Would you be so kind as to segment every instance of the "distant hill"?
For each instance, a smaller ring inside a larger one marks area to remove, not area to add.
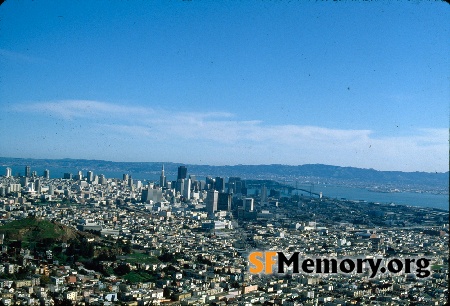
[[[188,169],[188,174],[193,174],[202,180],[206,176],[216,176],[227,177],[236,176],[245,179],[268,179],[282,181],[308,180],[341,184],[372,185],[398,185],[427,186],[431,188],[444,189],[448,190],[449,182],[449,172],[442,173],[383,171],[350,167],[344,167],[320,164],[310,164],[293,166],[277,164],[265,165],[245,165],[223,166],[201,165],[161,162],[115,162],[99,160],[69,159],[28,159],[0,157],[0,164],[6,166],[18,166],[23,167],[27,165],[34,167],[67,169],[92,170],[98,173],[108,172],[121,173],[127,173],[153,179],[158,177],[164,163],[166,176],[176,177],[178,166],[185,165]]]
[[[53,222],[43,219],[31,217],[26,218],[9,222],[0,227],[0,234],[4,234],[6,240],[19,240],[27,243],[32,242],[41,242],[45,241],[60,242],[65,242],[72,240],[81,241],[83,237],[91,237],[92,235],[88,233],[81,232],[56,222]]]

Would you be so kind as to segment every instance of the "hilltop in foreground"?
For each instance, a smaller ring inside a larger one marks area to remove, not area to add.
[[[38,242],[36,243],[44,242],[51,243],[55,242],[80,241],[85,237],[90,237],[90,233],[81,232],[57,222],[52,222],[48,220],[32,217],[28,217],[23,219],[12,221],[0,227],[0,234],[4,234],[6,240],[16,240],[25,243]]]

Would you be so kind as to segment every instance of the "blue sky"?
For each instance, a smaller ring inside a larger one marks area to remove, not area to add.
[[[448,26],[450,7],[444,2],[399,1],[395,2],[195,1],[6,1],[0,8],[0,156],[38,158],[79,158],[121,161],[159,161],[217,165],[254,164],[292,164],[318,163],[388,170],[443,172],[448,170],[450,38]]]

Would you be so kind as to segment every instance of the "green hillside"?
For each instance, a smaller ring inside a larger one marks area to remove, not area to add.
[[[58,223],[39,218],[30,217],[10,222],[0,227],[0,234],[5,234],[5,240],[19,240],[26,243],[32,242],[53,241],[66,242],[72,239],[78,240],[82,237],[86,236],[86,233],[81,233],[76,230]]]

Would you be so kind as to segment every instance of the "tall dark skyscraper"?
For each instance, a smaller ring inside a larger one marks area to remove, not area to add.
[[[25,177],[31,177],[31,170],[30,166],[26,166],[25,169]]]
[[[21,177],[20,180],[21,187],[26,187],[28,185],[29,181],[28,177]]]
[[[86,177],[87,177],[87,181],[90,183],[93,182],[94,178],[94,173],[92,171],[88,171]]]
[[[206,186],[205,188],[209,190],[210,189],[214,189],[215,184],[215,180],[211,177],[210,176],[206,177]]]
[[[179,166],[178,169],[178,175],[177,180],[184,179],[186,179],[187,175],[187,168],[184,166]]]
[[[232,195],[228,193],[219,193],[218,196],[217,206],[217,210],[226,211],[230,211],[231,209]]]
[[[225,189],[225,182],[224,178],[220,177],[216,177],[215,180],[214,189],[220,192],[223,192]]]
[[[254,209],[254,199],[252,198],[245,198],[243,203],[244,209],[247,212],[252,212]]]

